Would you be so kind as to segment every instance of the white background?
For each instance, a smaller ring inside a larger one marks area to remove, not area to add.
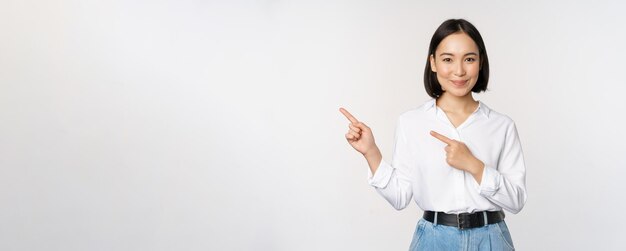
[[[490,91],[475,97],[516,120],[526,157],[529,201],[519,214],[506,217],[518,250],[624,250],[626,137],[623,127],[626,104],[626,28],[625,4],[618,1],[586,3],[530,1],[524,4],[517,1],[228,1],[172,0],[103,1],[89,0],[0,0],[0,250],[406,250],[421,213],[414,204],[398,213],[366,183],[367,164],[344,140],[348,122],[337,110],[341,105],[372,127],[384,157],[391,156],[396,117],[428,100],[421,81],[430,37],[440,23],[449,18],[466,18],[477,26],[486,42],[491,68]]]

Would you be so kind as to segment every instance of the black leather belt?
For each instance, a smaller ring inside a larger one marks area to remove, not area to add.
[[[428,221],[432,223],[444,225],[457,227],[460,229],[466,229],[480,227],[490,224],[498,223],[504,220],[505,216],[503,211],[484,211],[472,213],[448,214],[441,212],[425,211],[423,218]]]

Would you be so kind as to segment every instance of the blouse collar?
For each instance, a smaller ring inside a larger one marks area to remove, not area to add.
[[[479,100],[479,105],[475,113],[479,113],[488,118],[491,111],[491,109],[485,104],[483,102]],[[435,115],[439,109],[436,109],[436,101],[435,99],[431,99],[426,103],[424,107],[424,111],[428,111],[432,110],[432,111]]]

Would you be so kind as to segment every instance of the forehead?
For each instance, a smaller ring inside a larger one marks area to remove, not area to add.
[[[472,38],[465,33],[461,32],[457,32],[449,35],[441,41],[436,50],[436,54],[438,55],[442,53],[446,53],[457,54],[463,55],[467,53],[473,52],[477,54],[479,53],[478,47]]]

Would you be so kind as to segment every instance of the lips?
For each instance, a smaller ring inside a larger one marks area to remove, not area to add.
[[[469,80],[451,80],[450,82],[456,87],[461,87],[465,86],[468,81]]]

